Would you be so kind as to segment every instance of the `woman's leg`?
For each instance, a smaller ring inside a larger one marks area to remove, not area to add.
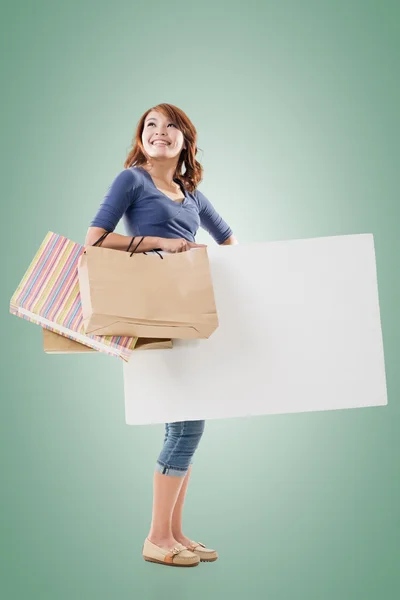
[[[184,537],[182,526],[182,520],[183,508],[187,489],[192,469],[192,465],[190,465],[188,470],[185,476],[178,495],[174,508],[172,516],[172,534],[175,540],[185,545],[189,544],[191,540],[185,536]]]
[[[173,546],[178,540],[173,536],[172,521],[174,509],[179,497],[176,525],[181,518],[184,498],[186,492],[188,480],[185,481],[193,456],[202,436],[204,429],[205,421],[185,421],[166,424],[166,431],[163,448],[157,461],[153,484],[153,506],[152,521],[148,539],[156,545],[167,547]],[[179,494],[184,484],[182,495]]]
[[[147,537],[153,543],[159,546],[169,548],[174,546],[178,540],[175,539],[172,533],[172,525],[171,527],[173,509],[181,486],[184,478],[180,476],[163,474],[155,471],[153,481],[153,502],[152,519],[150,531]]]

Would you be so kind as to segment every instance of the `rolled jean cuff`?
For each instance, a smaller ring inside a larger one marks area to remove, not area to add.
[[[177,476],[184,477],[189,469],[175,467],[168,465],[163,464],[157,460],[155,468],[156,471],[166,475],[173,476]]]

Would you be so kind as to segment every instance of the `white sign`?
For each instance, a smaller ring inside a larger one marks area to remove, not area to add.
[[[187,420],[226,418],[387,405],[386,383],[373,236],[369,234],[362,234],[299,240],[208,247],[208,251],[219,318],[219,326],[209,339],[188,341],[174,340],[173,349],[134,353],[124,366],[126,424],[150,424]]]

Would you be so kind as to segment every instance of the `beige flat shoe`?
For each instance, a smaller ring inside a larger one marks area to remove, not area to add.
[[[199,565],[200,560],[198,555],[188,550],[186,546],[178,543],[172,549],[163,548],[154,544],[146,537],[143,547],[142,553],[144,560],[151,562],[173,566],[190,567]]]
[[[206,548],[204,544],[192,541],[187,547],[189,551],[195,553],[199,557],[201,562],[212,562],[217,560],[218,554],[216,550]]]

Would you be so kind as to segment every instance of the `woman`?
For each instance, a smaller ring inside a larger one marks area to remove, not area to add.
[[[85,244],[92,245],[106,232],[113,232],[122,217],[128,236],[110,233],[100,245],[126,252],[133,236],[144,237],[136,251],[144,252],[156,249],[166,252],[183,252],[202,245],[195,243],[195,235],[200,225],[207,230],[218,244],[229,245],[237,243],[231,229],[216,211],[210,202],[197,188],[202,178],[203,169],[196,159],[196,129],[183,111],[171,104],[161,104],[148,110],[139,121],[131,150],[124,164],[125,169],[119,173],[112,183],[87,233]],[[187,538],[182,531],[182,510],[192,466],[192,459],[204,430],[205,421],[185,421],[166,424],[164,444],[156,464],[153,485],[153,510],[150,531],[144,543],[142,553],[145,560],[176,566],[196,566],[200,561],[212,561],[217,559],[217,552]]]

